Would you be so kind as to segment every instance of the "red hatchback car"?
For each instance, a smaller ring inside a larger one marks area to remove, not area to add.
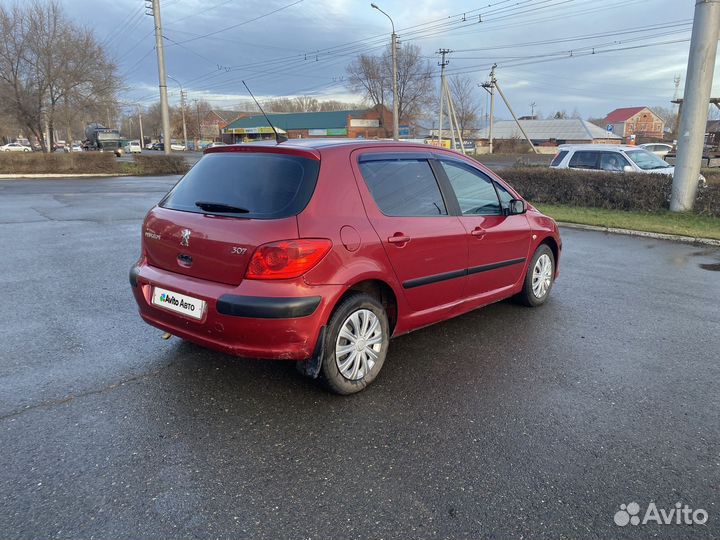
[[[297,361],[301,372],[313,377],[321,376],[331,390],[344,395],[360,391],[376,378],[385,360],[391,338],[515,295],[529,307],[545,303],[557,274],[561,243],[556,223],[524,201],[509,185],[482,165],[458,153],[424,145],[382,141],[298,140],[275,144],[234,145],[207,149],[204,156],[147,215],[144,221],[141,256],[130,272],[130,281],[142,318],[153,326],[206,347],[239,356]]]

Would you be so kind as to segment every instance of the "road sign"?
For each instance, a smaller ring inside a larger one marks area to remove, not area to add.
[[[409,137],[410,133],[410,129],[409,125],[400,125],[399,128],[398,133],[400,137]]]
[[[608,124],[606,129],[607,129],[608,132],[613,132],[614,127],[613,126],[612,124]]]

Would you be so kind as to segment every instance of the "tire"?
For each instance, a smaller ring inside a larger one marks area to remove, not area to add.
[[[530,307],[538,307],[546,302],[552,288],[554,282],[555,270],[555,258],[553,253],[549,246],[545,244],[541,244],[534,253],[527,270],[522,291],[517,298],[523,304]],[[545,286],[537,282],[541,279],[545,279]],[[533,285],[535,281],[535,288]]]
[[[390,334],[387,314],[381,303],[374,297],[364,293],[356,293],[346,298],[338,305],[330,319],[325,336],[324,351],[320,375],[327,388],[336,394],[347,395],[362,391],[376,378],[384,363],[388,351]],[[351,346],[360,340],[364,340],[360,345],[363,349],[359,352]],[[350,341],[349,336],[359,336],[358,341]],[[365,341],[373,341],[364,345]]]

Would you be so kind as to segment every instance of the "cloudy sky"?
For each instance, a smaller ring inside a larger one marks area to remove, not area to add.
[[[557,110],[578,111],[584,118],[602,116],[617,107],[645,105],[669,107],[675,91],[674,78],[680,76],[679,94],[682,98],[695,1],[689,0],[485,0],[478,2],[451,0],[377,0],[378,5],[393,18],[401,42],[417,44],[434,67],[438,63],[437,48],[450,48],[448,73],[464,73],[480,84],[487,78],[491,64],[498,63],[497,78],[518,114],[530,114],[531,102],[544,116]],[[360,53],[380,53],[389,41],[390,21],[365,0],[161,0],[167,72],[184,86],[190,99],[206,99],[218,107],[230,108],[246,97],[240,81],[244,79],[258,97],[312,95],[320,99],[359,100],[346,87],[346,65]],[[147,105],[158,99],[156,59],[152,17],[144,15],[144,0],[95,0],[92,4],[75,0],[62,0],[69,17],[96,29],[104,47],[116,58],[128,89],[122,95],[123,102]],[[168,81],[172,103],[178,100],[177,82]],[[477,88],[479,101],[486,106],[485,90]],[[497,115],[510,116],[502,105]]]

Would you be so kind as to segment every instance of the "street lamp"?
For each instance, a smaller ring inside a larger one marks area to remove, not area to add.
[[[185,95],[183,90],[182,85],[178,80],[171,76],[167,75],[168,78],[174,81],[179,85],[181,94],[180,95],[181,111],[182,115],[183,129],[183,134],[185,149],[186,151],[188,148],[188,144],[186,124],[185,113]],[[165,145],[169,144],[166,140]]]
[[[395,32],[394,22],[391,17],[374,3],[371,3],[371,7],[381,12],[390,20],[392,27],[391,46],[393,70],[393,140],[399,140],[399,122],[398,111],[397,74],[397,60],[396,56],[397,44],[397,36]]]

